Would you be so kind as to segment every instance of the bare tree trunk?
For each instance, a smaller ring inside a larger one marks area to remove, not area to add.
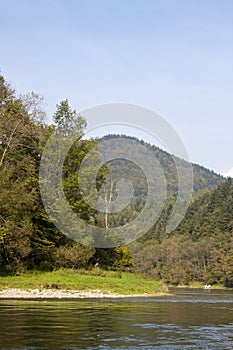
[[[20,119],[13,130],[12,131],[9,137],[8,141],[4,150],[2,156],[0,160],[0,167],[2,166],[6,153],[8,149],[9,148],[14,135],[21,121],[21,119]]]
[[[104,187],[104,192],[105,210],[105,218],[104,216],[105,229],[107,230],[109,227],[108,219],[109,209],[112,199],[113,193],[113,180],[110,180],[110,184],[109,191],[108,191],[106,183]]]

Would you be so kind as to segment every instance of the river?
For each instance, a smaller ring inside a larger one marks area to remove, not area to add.
[[[172,289],[173,296],[149,298],[82,300],[0,300],[0,349],[28,350],[47,349],[87,349],[91,350],[98,349],[108,350],[113,349],[168,349],[220,349],[225,350],[233,348],[233,291],[188,289]]]

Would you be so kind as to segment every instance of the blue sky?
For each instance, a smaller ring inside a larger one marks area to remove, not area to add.
[[[1,8],[0,19],[0,69],[5,78],[10,81],[19,93],[25,93],[32,90],[43,95],[47,104],[48,117],[50,121],[58,102],[67,97],[72,107],[79,111],[95,105],[114,102],[124,102],[136,104],[153,109],[164,117],[177,131],[185,144],[192,161],[201,164],[218,172],[225,173],[233,167],[233,1],[229,0],[216,1],[150,0],[42,0],[38,1],[20,0],[0,1]]]

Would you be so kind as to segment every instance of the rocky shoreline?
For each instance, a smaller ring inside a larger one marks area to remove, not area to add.
[[[99,290],[84,291],[74,290],[62,290],[46,289],[38,290],[40,289],[25,290],[13,288],[9,289],[1,290],[0,293],[0,299],[85,299],[92,298],[90,299],[107,298],[118,298],[141,297],[147,297],[152,295],[146,293],[142,294],[126,294],[128,295],[113,293],[109,291],[106,294]],[[164,295],[164,293],[159,293],[156,295]]]

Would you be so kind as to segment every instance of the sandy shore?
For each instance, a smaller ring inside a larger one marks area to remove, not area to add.
[[[74,290],[64,290],[42,289],[44,290],[35,289],[27,291],[25,290],[10,288],[12,289],[7,289],[0,291],[0,299],[73,299],[96,298],[119,298],[140,297],[144,297],[153,296],[146,293],[142,294],[128,294],[128,295],[113,293],[109,291],[106,293],[104,293],[99,290],[84,291]],[[164,293],[158,293],[157,295],[164,295]]]

